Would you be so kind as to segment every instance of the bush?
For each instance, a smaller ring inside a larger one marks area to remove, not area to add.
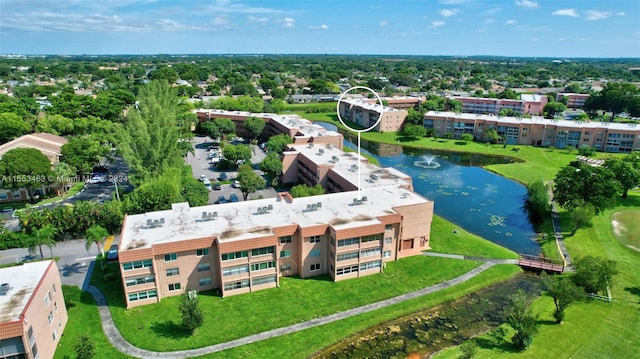
[[[466,340],[460,347],[461,354],[459,358],[462,359],[469,359],[473,358],[476,354],[478,349],[478,344],[474,341],[476,340]]]
[[[70,309],[76,305],[76,303],[80,302],[81,294],[82,292],[79,287],[75,286],[65,285],[61,285],[66,309]]]
[[[595,155],[596,151],[595,149],[589,146],[584,145],[579,148],[578,153],[583,156],[590,157]]]

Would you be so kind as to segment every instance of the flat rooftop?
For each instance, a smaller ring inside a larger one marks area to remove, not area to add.
[[[317,145],[313,146],[305,145],[288,146],[304,156],[318,165],[326,165],[332,167],[332,170],[350,182],[357,186],[358,180],[358,166],[360,166],[360,189],[377,187],[409,185],[412,183],[410,176],[392,167],[382,168],[375,165],[366,163],[368,160],[362,156],[358,157],[357,152],[344,152],[332,146]]]
[[[495,121],[506,124],[544,125],[564,127],[585,128],[596,129],[600,128],[602,129],[606,128],[618,130],[639,130],[640,126],[632,123],[617,123],[590,121],[579,121],[549,119],[539,116],[532,116],[531,118],[521,117],[500,116],[469,113],[461,113],[437,111],[430,111],[425,114],[425,117],[429,116],[453,118],[458,119],[474,120],[479,119],[491,121]]]
[[[329,224],[338,229],[356,227],[380,222],[376,217],[397,213],[392,209],[396,207],[431,202],[421,196],[398,186],[389,186],[364,189],[360,191],[362,202],[354,201],[357,195],[357,191],[328,194],[294,199],[290,201],[279,197],[267,199],[193,207],[189,207],[188,203],[173,204],[171,210],[167,210],[127,216],[121,235],[120,250],[124,251],[139,248],[148,248],[155,244],[215,236],[222,242],[243,240],[273,235],[273,226],[297,224],[302,227]]]
[[[356,98],[347,98],[340,101],[342,102],[368,110],[374,111],[379,113],[384,112],[393,112],[402,111],[391,107],[381,105],[377,103],[371,103],[364,99]]]
[[[0,284],[3,288],[0,292],[0,323],[9,322],[19,320],[28,302],[52,261],[46,261],[32,262],[10,267],[0,268]]]
[[[330,131],[319,125],[314,124],[309,120],[303,118],[297,115],[283,115],[271,113],[254,113],[243,111],[230,111],[218,109],[199,109],[194,112],[207,112],[217,114],[232,116],[248,117],[267,118],[271,121],[274,121],[291,130],[292,129],[298,130],[302,135],[302,137],[340,136],[341,136],[338,132]]]

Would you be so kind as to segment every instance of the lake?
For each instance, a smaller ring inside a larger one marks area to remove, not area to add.
[[[540,247],[535,240],[536,234],[523,208],[524,200],[528,190],[523,185],[483,169],[484,165],[514,162],[513,158],[476,154],[430,150],[383,144],[362,140],[361,152],[366,153],[378,159],[382,167],[394,167],[412,176],[415,191],[434,202],[434,210],[436,214],[458,225],[466,230],[519,253],[540,254]],[[345,137],[345,147],[355,148],[356,135],[340,131]],[[314,122],[330,130],[338,131],[337,127],[330,123]]]

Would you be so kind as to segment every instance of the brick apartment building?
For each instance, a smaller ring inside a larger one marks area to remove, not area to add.
[[[584,108],[585,101],[590,97],[590,94],[570,93],[558,93],[556,97],[556,101],[561,101],[563,97],[568,99],[567,108],[581,109]]]
[[[128,308],[159,301],[165,297],[182,294],[184,290],[206,290],[218,288],[222,296],[234,295],[278,286],[281,276],[298,275],[303,278],[326,274],[336,281],[378,273],[384,270],[384,263],[404,257],[418,254],[429,247],[430,227],[433,215],[433,202],[413,192],[411,177],[393,168],[380,168],[354,153],[345,153],[332,144],[307,143],[291,146],[283,155],[283,169],[285,181],[323,184],[329,194],[294,199],[286,193],[274,198],[190,208],[187,203],[174,204],[170,210],[126,216],[122,228],[120,246],[120,268]]]
[[[66,325],[68,318],[61,287],[60,276],[54,260],[34,262],[12,267],[0,268],[0,358],[53,358],[55,352]]]
[[[371,103],[367,100],[363,99],[342,99],[339,103],[338,111],[342,119],[346,121],[350,121],[367,128],[373,126],[380,118],[380,123],[375,126],[374,130],[380,132],[395,132],[401,129],[408,113],[406,110],[393,108],[388,106],[382,106],[377,103]]]
[[[506,144],[519,145],[529,145],[560,148],[588,146],[600,151],[628,153],[640,149],[640,126],[633,124],[601,122],[582,122],[576,121],[547,119],[535,116],[530,118],[513,117],[446,112],[429,111],[424,117],[423,123],[426,128],[434,129],[437,136],[443,136],[447,133],[452,133],[455,139],[466,133],[473,135],[475,140],[485,140],[484,134],[488,128],[495,128],[498,134],[504,138]]]
[[[546,96],[531,94],[522,94],[520,100],[508,99],[485,98],[467,97],[462,96],[458,97],[447,97],[448,99],[462,102],[462,112],[466,113],[483,114],[489,114],[498,115],[502,109],[509,109],[518,114],[541,115],[544,107],[548,101]]]

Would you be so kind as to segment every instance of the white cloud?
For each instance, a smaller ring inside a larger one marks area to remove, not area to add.
[[[585,12],[585,16],[586,20],[597,20],[604,19],[609,17],[611,13],[607,11],[586,10]]]
[[[310,26],[307,28],[314,30],[325,30],[329,28],[329,26],[325,24],[323,24],[319,26]]]
[[[468,0],[440,0],[439,3],[445,5],[452,5],[464,3],[470,1]]]
[[[385,27],[388,26],[389,22],[386,20],[382,20],[379,22],[379,26],[381,27]]]
[[[484,10],[484,14],[490,16],[495,14],[501,11],[503,9],[500,7],[494,7],[496,8],[491,8],[485,11]]]
[[[281,21],[284,23],[284,27],[287,28],[294,28],[295,26],[295,19],[290,17],[286,17],[288,18],[285,18]]]
[[[615,15],[621,16],[625,16],[627,14],[624,12],[619,12]]]
[[[264,24],[268,23],[269,19],[265,17],[261,17],[249,16],[247,17],[250,23],[256,23],[260,25],[264,25]]]
[[[262,7],[247,6],[238,1],[224,0],[217,0],[213,2],[213,4],[209,5],[204,8],[205,12],[210,13],[242,13],[246,14],[253,13],[251,14],[277,13],[281,13],[282,11],[277,9]]]
[[[552,15],[559,16],[579,17],[579,16],[575,9],[571,8],[569,9],[560,9],[553,12],[552,11]]]
[[[505,23],[505,24],[510,25],[516,24],[517,22],[516,20],[510,19],[511,20],[507,20]]]
[[[441,21],[433,21],[429,27],[427,28],[435,28],[440,27],[445,25],[445,22]]]
[[[449,17],[457,14],[458,13],[458,9],[443,9],[439,11],[440,15],[444,17]]]
[[[530,0],[516,0],[515,3],[518,6],[528,8],[534,9],[532,8],[538,8],[539,6],[538,2]]]

